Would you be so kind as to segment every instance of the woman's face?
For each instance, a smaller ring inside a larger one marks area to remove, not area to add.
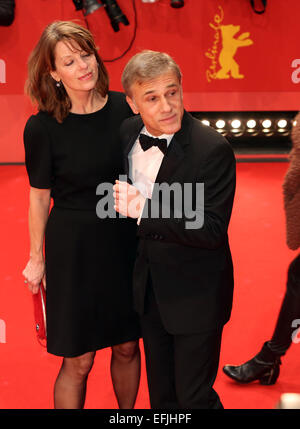
[[[90,91],[94,89],[98,79],[98,66],[96,58],[94,54],[90,54],[82,50],[78,44],[74,41],[71,43],[67,41],[59,41],[56,46],[55,51],[55,60],[56,70],[50,72],[52,77],[58,82],[62,82],[70,98],[74,92],[81,91]]]

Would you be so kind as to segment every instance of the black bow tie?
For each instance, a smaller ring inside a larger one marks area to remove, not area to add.
[[[139,139],[141,146],[144,151],[148,150],[149,148],[153,146],[157,146],[164,154],[167,152],[167,140],[165,139],[154,138],[144,134],[140,134]]]

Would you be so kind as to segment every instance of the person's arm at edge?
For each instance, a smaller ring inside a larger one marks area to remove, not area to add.
[[[39,284],[43,281],[45,287],[45,265],[43,251],[44,236],[46,225],[48,218],[51,198],[50,195],[50,189],[40,189],[31,187],[29,197],[29,212],[28,216],[30,244],[30,258],[23,272],[23,274],[28,283],[29,290],[33,293],[38,293]]]

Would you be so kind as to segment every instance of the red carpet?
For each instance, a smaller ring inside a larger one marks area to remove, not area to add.
[[[285,243],[285,227],[282,200],[282,181],[288,163],[240,163],[237,167],[237,190],[230,231],[230,238],[235,268],[235,290],[233,311],[231,321],[225,326],[219,374],[215,386],[226,409],[273,409],[281,394],[287,392],[300,393],[300,382],[298,374],[300,369],[299,356],[300,345],[294,344],[284,359],[279,380],[274,386],[262,386],[257,383],[246,386],[241,386],[229,380],[222,372],[221,367],[227,363],[239,364],[253,356],[272,333],[284,293],[287,268],[295,253],[288,250]],[[0,193],[1,209],[0,222],[1,252],[0,275],[0,409],[42,409],[53,408],[52,390],[61,360],[48,354],[36,341],[34,329],[32,299],[25,287],[21,273],[27,261],[29,250],[27,221],[28,199],[28,185],[24,166],[0,166]],[[93,370],[89,378],[86,407],[92,409],[117,407],[112,389],[109,372],[109,363],[110,351],[109,349],[98,352]],[[144,362],[143,360],[142,377],[136,408],[149,408]]]

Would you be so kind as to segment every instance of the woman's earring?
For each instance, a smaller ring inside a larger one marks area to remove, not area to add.
[[[60,82],[56,82],[56,86],[59,88],[61,86],[61,82],[59,81]]]

